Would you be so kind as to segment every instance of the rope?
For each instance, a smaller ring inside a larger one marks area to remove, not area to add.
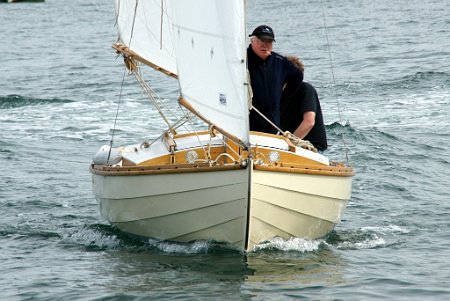
[[[233,159],[233,162],[237,163],[238,161],[233,157],[229,154],[227,153],[222,153],[220,154],[219,154],[213,162],[216,163],[217,163],[217,162],[221,157],[225,156],[231,159],[232,161]]]
[[[142,77],[140,73],[140,68],[138,68],[138,72],[132,71],[132,73],[135,77],[138,82],[146,93],[160,115],[169,128],[169,129],[173,129],[170,123],[167,118],[166,118],[162,109],[161,106],[164,106],[157,95],[153,90],[145,81]],[[175,114],[166,107],[164,109],[169,110],[176,118]]]
[[[262,113],[257,109],[253,106],[250,108],[254,110],[279,132],[282,133],[283,136],[287,138],[295,145],[314,152],[318,152],[318,150],[314,147],[312,143],[306,140],[302,140],[302,139],[294,135],[288,131],[283,131],[275,124]]]
[[[141,148],[143,147],[148,148],[152,145],[157,141],[161,139],[166,135],[168,131],[172,131],[171,130],[170,128],[169,130],[164,132],[152,140],[151,142],[145,141],[141,144]],[[172,125],[172,129],[175,129],[179,127],[184,125],[188,120],[188,116],[186,115],[183,116],[177,121]]]
[[[342,120],[341,109],[340,103],[336,87],[336,83],[335,79],[333,63],[330,44],[329,42],[328,31],[326,23],[324,7],[323,0],[321,0],[321,6],[322,16],[324,27],[326,37],[328,54],[329,55],[329,59],[333,82],[333,86],[338,107],[338,111],[340,124],[342,124]],[[342,136],[343,147],[344,145],[344,150],[346,158],[347,165],[349,164],[348,149],[345,139],[345,135],[343,131],[341,138]]]
[[[251,109],[254,110],[264,119],[279,132],[282,133],[283,131],[275,124],[262,113],[255,107],[252,104]]]
[[[283,136],[289,139],[293,144],[297,146],[308,150],[313,152],[317,153],[318,151],[310,141],[304,140],[296,136],[288,131],[284,131],[286,132],[283,132]]]

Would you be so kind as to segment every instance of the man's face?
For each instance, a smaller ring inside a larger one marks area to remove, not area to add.
[[[261,39],[256,36],[253,36],[251,40],[252,49],[261,59],[265,60],[271,54],[273,46],[273,41],[271,40]]]

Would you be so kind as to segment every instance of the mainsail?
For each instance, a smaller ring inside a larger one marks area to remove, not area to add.
[[[180,100],[181,104],[226,135],[246,146],[249,144],[248,105],[248,91],[246,65],[245,0],[143,0],[116,0],[116,7],[119,41],[154,66],[178,75],[181,96]]]
[[[170,7],[174,28],[173,36],[175,45],[178,74],[181,90],[181,100],[183,105],[192,107],[196,114],[219,128],[225,133],[235,137],[245,145],[248,145],[249,138],[247,90],[245,30],[245,3],[241,0],[194,0],[172,1]]]

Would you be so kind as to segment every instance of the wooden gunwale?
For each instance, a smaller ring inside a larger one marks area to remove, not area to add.
[[[354,172],[352,167],[329,166],[319,165],[305,165],[285,163],[281,163],[281,164],[277,166],[261,165],[254,165],[254,169],[257,170],[277,172],[294,173],[308,174],[315,175],[335,176],[350,177],[354,176]]]
[[[90,168],[90,172],[100,175],[111,176],[120,176],[139,175],[160,174],[181,173],[204,172],[223,171],[240,169],[244,168],[239,164],[235,164],[219,165],[211,166],[207,163],[203,163],[201,164],[180,164],[166,165],[144,166],[115,166],[97,165],[91,164]]]
[[[229,170],[234,170],[244,168],[238,164],[231,164],[210,166],[209,164],[204,163],[202,164],[182,164],[166,165],[144,166],[120,166],[114,167],[102,165],[96,165],[92,164],[90,167],[90,171],[95,174],[101,175],[118,176],[160,174],[181,173],[204,172],[222,171]],[[282,163],[278,166],[258,165],[254,165],[254,170],[289,173],[295,173],[317,175],[334,176],[351,177],[355,175],[352,167],[327,166],[317,165],[308,165],[288,164]]]

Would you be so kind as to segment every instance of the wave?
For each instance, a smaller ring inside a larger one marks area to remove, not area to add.
[[[162,241],[154,239],[149,239],[145,241],[139,239],[135,239],[129,236],[110,225],[98,224],[92,224],[94,225],[84,226],[72,233],[66,234],[63,238],[63,242],[68,245],[75,245],[82,246],[90,250],[126,249],[136,250],[153,251],[160,252],[166,254],[179,254],[188,255],[209,253],[211,250],[222,249],[224,245],[213,241],[196,241],[189,243],[181,243],[166,241]]]
[[[340,137],[344,134],[345,139],[355,144],[362,142],[366,143],[367,146],[382,145],[390,145],[395,144],[400,142],[398,137],[375,128],[366,128],[362,129],[358,128],[353,128],[348,122],[345,126],[337,122],[331,124],[326,126],[327,132],[331,139],[334,137]]]
[[[63,235],[62,239],[64,244],[71,245],[82,246],[90,250],[125,249],[150,251],[165,254],[189,255],[219,253],[240,253],[242,252],[229,245],[211,240],[199,240],[187,243],[174,242],[170,241],[163,241],[155,239],[149,239],[144,241],[130,237],[112,226],[101,224],[92,224],[94,225],[84,226],[71,233]],[[283,239],[279,237],[275,237],[256,246],[254,250],[249,253],[257,253],[271,251],[287,251],[304,253],[318,251],[325,242],[323,239],[311,240],[299,238]]]
[[[437,71],[429,71],[425,72],[419,72],[392,78],[380,77],[376,80],[348,81],[334,85],[322,83],[316,83],[316,87],[319,91],[321,100],[331,103],[339,100],[343,100],[347,101],[352,100],[358,102],[367,100],[367,96],[372,96],[377,95],[385,98],[385,96],[399,93],[401,94],[405,93],[409,95],[413,91],[417,94],[434,91],[448,95],[448,90],[450,86],[450,73]]]
[[[351,126],[349,122],[345,125],[335,122],[326,126],[328,140],[329,144],[338,143],[343,136],[347,144],[356,147],[358,151],[369,155],[378,156],[382,153],[390,153],[394,156],[397,154],[402,156],[411,155],[416,156],[416,159],[422,159],[425,157],[424,152],[429,155],[433,152],[441,152],[446,151],[446,146],[441,144],[418,143],[416,139],[412,139],[408,136],[397,132],[389,133],[387,129],[378,128],[376,124],[372,127],[356,128]],[[447,136],[447,133],[435,132],[429,132],[429,139],[435,138],[441,140]],[[374,151],[376,148],[378,151]]]
[[[45,240],[54,238],[58,238],[60,237],[59,233],[52,231],[44,231],[30,227],[29,225],[25,225],[18,227],[8,226],[4,229],[0,229],[0,236],[7,236],[15,240],[18,240],[30,238],[36,238],[40,240]],[[8,206],[8,204],[2,204],[1,208],[2,206]]]
[[[343,250],[372,249],[383,248],[404,243],[403,242],[403,235],[408,235],[412,230],[396,225],[388,225],[384,226],[371,227],[369,226],[354,230],[348,231],[334,231],[327,236],[325,243],[332,247]]]
[[[53,104],[61,104],[74,102],[72,100],[56,98],[43,99],[39,98],[35,98],[12,94],[13,95],[0,96],[0,109],[9,109],[23,107],[40,105]]]
[[[74,245],[83,246],[89,250],[95,250],[116,249],[134,245],[127,236],[113,227],[109,225],[97,224],[92,224],[94,225],[84,226],[72,233],[64,234],[62,241],[67,245]]]
[[[153,248],[164,253],[171,254],[182,254],[186,255],[207,253],[216,243],[209,241],[196,241],[189,243],[179,243],[148,239],[148,245]]]
[[[427,140],[422,141],[414,137],[414,133],[408,136],[401,132],[393,132],[375,127],[359,128],[354,128],[349,125],[343,126],[337,123],[327,126],[327,133],[330,153],[325,153],[328,155],[336,155],[334,152],[340,151],[342,147],[342,141],[345,140],[345,144],[351,156],[353,164],[362,167],[372,166],[373,168],[382,170],[388,168],[394,168],[399,171],[407,169],[411,172],[418,173],[428,173],[431,169],[424,166],[425,161],[433,165],[438,163],[449,164],[449,159],[441,154],[448,152],[448,145],[442,143],[442,139],[448,137],[444,134],[439,132],[435,133],[431,131],[427,134]],[[399,177],[400,173],[394,176]]]
[[[327,132],[332,132],[336,134],[343,134],[341,133],[348,134],[353,133],[356,131],[350,126],[352,125],[348,122],[344,125],[339,122],[336,121],[328,125],[326,125],[326,128]]]
[[[303,253],[317,251],[323,243],[324,241],[320,239],[315,240],[311,240],[294,237],[287,240],[279,237],[275,237],[267,241],[259,244],[255,246],[254,252],[265,250],[271,250],[269,251],[277,250],[286,252],[287,251],[291,251]]]
[[[435,88],[446,87],[450,85],[450,74],[445,72],[429,71],[427,72],[418,72],[411,75],[407,75],[391,81],[382,83],[380,87],[391,89],[408,89],[415,88],[413,89],[424,88],[428,88],[426,89]]]

